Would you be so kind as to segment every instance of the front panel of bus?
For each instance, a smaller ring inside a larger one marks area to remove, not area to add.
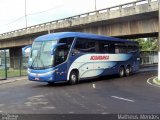
[[[65,39],[46,41],[35,41],[32,46],[31,54],[29,60],[28,76],[29,80],[35,81],[46,82],[50,82],[65,81],[67,78],[68,58],[70,51],[71,46],[73,42],[74,38],[63,38]]]

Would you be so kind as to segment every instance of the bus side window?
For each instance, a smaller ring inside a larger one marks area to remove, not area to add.
[[[60,39],[59,42],[60,43],[67,43],[65,45],[59,46],[56,48],[55,61],[55,65],[57,65],[63,63],[65,60],[66,62],[67,56],[68,58],[69,51],[73,42],[74,38],[62,38],[64,39]]]
[[[99,41],[99,47],[100,45],[99,50],[99,52],[102,53],[109,53],[109,45],[108,41]]]
[[[128,45],[128,53],[132,52],[139,51],[139,49],[137,45]]]
[[[112,43],[110,43],[109,48],[109,53],[113,53],[111,54],[115,53],[115,45]]]
[[[56,48],[55,61],[55,65],[61,64],[62,63],[67,59],[68,53],[67,46],[63,45],[64,46],[59,46]]]
[[[115,52],[116,54],[121,53],[128,53],[127,46],[125,43],[115,43]]]
[[[115,53],[115,47],[113,43],[109,41],[99,41],[99,52],[102,53]]]
[[[76,40],[75,48],[74,46],[74,51],[79,52],[84,52],[91,53],[96,52],[96,45],[95,47],[96,43],[96,40],[89,39],[79,38]]]
[[[74,38],[72,37],[68,37],[70,38],[64,38],[59,40],[59,43],[66,43],[66,45],[68,48],[69,50],[73,42]]]

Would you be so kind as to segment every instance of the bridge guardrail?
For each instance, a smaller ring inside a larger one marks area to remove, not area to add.
[[[32,30],[30,29],[38,28],[51,25],[56,23],[60,23],[66,21],[79,18],[84,17],[91,15],[93,15],[105,12],[109,12],[113,10],[119,10],[117,9],[121,10],[121,9],[133,6],[135,6],[143,4],[149,4],[149,5],[153,2],[159,1],[157,0],[137,0],[139,1],[134,1],[132,2],[119,5],[111,7],[98,10],[85,13],[69,17],[61,19],[56,20],[49,22],[44,23],[35,25],[29,27],[16,30],[0,34],[0,35],[0,39],[4,39],[2,38],[1,37],[2,37],[6,35],[8,35],[24,31],[28,32],[26,31],[28,30]]]

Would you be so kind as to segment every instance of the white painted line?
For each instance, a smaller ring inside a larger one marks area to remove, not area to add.
[[[96,84],[93,84],[93,88],[96,88],[95,85]]]
[[[73,114],[75,113],[71,111],[70,113],[69,111],[69,114]]]
[[[104,112],[103,112],[100,114],[105,114],[103,115],[108,114],[110,113]]]
[[[160,87],[159,85],[153,84],[149,81],[153,80],[156,76],[152,77],[147,80],[147,83],[153,86]]]
[[[136,102],[133,100],[124,98],[116,96],[112,96],[110,97],[122,100],[132,102]]]

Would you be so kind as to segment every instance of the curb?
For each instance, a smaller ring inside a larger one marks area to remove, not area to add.
[[[28,77],[24,77],[15,79],[4,80],[0,81],[0,85],[10,83],[22,80],[26,80],[27,78]]]
[[[153,79],[153,83],[160,86],[160,81],[158,81],[158,77],[156,77]]]

